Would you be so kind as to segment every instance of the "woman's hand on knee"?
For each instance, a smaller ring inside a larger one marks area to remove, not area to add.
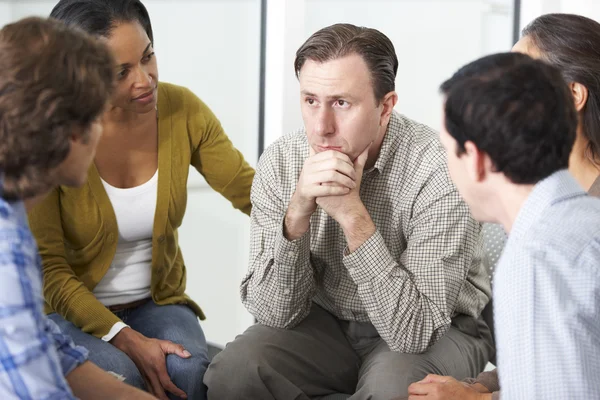
[[[173,383],[168,374],[166,364],[166,356],[169,354],[174,354],[182,358],[189,358],[191,355],[183,346],[167,340],[151,339],[128,327],[121,330],[111,341],[111,343],[129,356],[137,367],[145,381],[147,387],[149,391],[162,400],[168,400],[165,390],[186,400],[187,397],[186,393],[180,389]]]

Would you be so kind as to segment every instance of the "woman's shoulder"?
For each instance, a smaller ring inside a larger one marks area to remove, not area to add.
[[[212,114],[210,108],[195,94],[189,89],[189,88],[165,82],[160,82],[159,87],[158,104],[159,110],[164,109],[168,109],[170,113],[176,113],[179,111],[195,114],[199,112],[202,114]]]

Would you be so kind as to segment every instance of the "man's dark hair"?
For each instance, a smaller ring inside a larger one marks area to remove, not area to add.
[[[495,170],[502,173],[515,184],[534,184],[555,172],[568,167],[569,156],[574,143],[577,125],[577,116],[572,97],[566,83],[557,69],[543,62],[519,53],[501,53],[481,58],[463,67],[441,86],[441,90],[446,97],[445,106],[445,126],[447,131],[457,142],[457,152],[459,156],[465,152],[465,143],[470,140],[482,151],[488,154],[494,164]]]
[[[55,6],[51,12],[50,17],[60,20],[69,25],[76,26],[95,36],[109,37],[116,24],[124,22],[139,22],[147,34],[153,44],[153,33],[150,19],[147,10],[140,0],[60,0]]]
[[[8,200],[24,199],[43,193],[53,183],[48,174],[66,159],[70,150],[70,139],[76,135],[82,135],[83,141],[87,140],[90,127],[102,112],[113,89],[114,61],[108,48],[93,37],[80,30],[70,28],[60,22],[49,19],[29,18],[2,27],[0,31],[0,174],[2,181],[2,197]]]
[[[360,27],[350,24],[336,24],[321,29],[312,35],[297,51],[294,66],[297,78],[302,67],[307,60],[311,60],[322,63],[344,57],[353,54],[357,54],[361,56],[367,65],[370,72],[373,90],[376,101],[380,102],[387,93],[395,90],[395,80],[398,68],[398,61],[393,44],[388,37],[379,31],[371,28]]]

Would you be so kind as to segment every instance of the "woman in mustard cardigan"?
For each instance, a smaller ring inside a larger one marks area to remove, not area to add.
[[[55,190],[29,214],[30,225],[38,242],[43,263],[46,310],[63,331],[71,335],[76,343],[90,349],[90,359],[104,369],[124,376],[126,382],[149,391],[160,399],[179,398],[204,399],[207,391],[202,381],[208,362],[206,342],[198,320],[204,318],[202,311],[185,293],[186,271],[177,238],[177,228],[181,225],[187,201],[187,180],[190,163],[202,174],[211,187],[230,201],[234,207],[248,214],[251,208],[249,197],[254,171],[234,147],[211,110],[186,88],[159,82],[150,19],[140,0],[60,0],[50,15],[102,38],[111,49],[117,62],[115,92],[103,115],[104,132],[85,186],[77,189],[62,187]]]

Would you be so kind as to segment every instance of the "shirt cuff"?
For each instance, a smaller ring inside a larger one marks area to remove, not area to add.
[[[344,264],[348,270],[350,275],[356,284],[365,283],[390,271],[396,263],[389,251],[378,229],[374,234],[357,249],[353,252],[349,254],[345,253],[343,260]]]
[[[282,220],[279,231],[275,239],[274,246],[274,259],[276,263],[283,265],[288,265],[292,266],[295,265],[301,255],[310,253],[310,228],[305,232],[303,236],[290,242],[284,235],[284,218]]]
[[[120,321],[116,323],[115,323],[107,334],[101,338],[104,341],[108,342],[114,338],[122,329],[129,326],[124,323]]]
[[[497,370],[495,369],[491,371],[485,371],[481,373],[475,378],[467,378],[462,381],[471,385],[476,383],[482,385],[487,388],[490,393],[492,393],[492,400],[500,400],[500,390],[498,377]]]

